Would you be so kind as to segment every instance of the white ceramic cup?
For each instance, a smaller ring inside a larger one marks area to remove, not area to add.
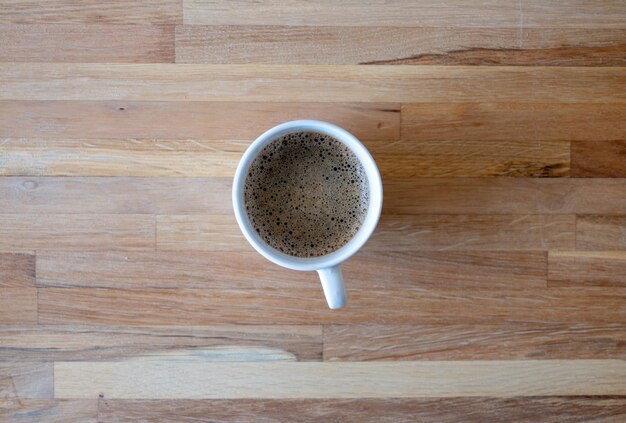
[[[340,264],[357,252],[366,242],[375,229],[381,213],[383,193],[380,174],[373,158],[360,141],[347,131],[335,125],[323,121],[307,120],[298,120],[284,123],[270,129],[257,138],[248,148],[242,156],[235,174],[232,195],[234,210],[237,221],[245,237],[256,250],[267,259],[281,266],[296,270],[318,272],[328,305],[332,310],[346,305],[346,294]],[[366,173],[369,189],[369,203],[366,216],[361,227],[350,241],[338,250],[324,256],[309,258],[301,258],[285,254],[265,243],[252,227],[246,212],[244,200],[245,179],[251,164],[264,147],[276,139],[289,133],[312,131],[328,135],[343,143],[358,157]]]

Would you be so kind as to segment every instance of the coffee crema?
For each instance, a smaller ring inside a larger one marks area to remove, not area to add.
[[[342,143],[329,135],[313,132],[296,132],[279,137],[264,147],[251,164],[245,182],[244,196],[247,215],[255,231],[270,246],[286,254],[298,257],[318,257],[332,253],[347,244],[361,226],[366,216],[369,200],[367,175],[362,165],[354,153]]]

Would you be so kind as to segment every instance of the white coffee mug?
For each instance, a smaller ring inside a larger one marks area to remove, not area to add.
[[[340,264],[357,252],[366,242],[375,229],[381,213],[383,193],[381,177],[374,160],[363,144],[349,132],[337,126],[323,121],[307,120],[298,120],[284,123],[270,129],[257,138],[244,153],[237,168],[234,179],[232,195],[236,219],[245,237],[254,248],[267,259],[281,266],[295,270],[310,271],[318,271],[328,305],[332,310],[346,305],[346,294]],[[300,258],[283,253],[265,243],[252,227],[247,215],[244,202],[244,190],[246,175],[251,164],[264,147],[276,139],[289,133],[308,131],[316,132],[328,135],[341,142],[353,152],[361,163],[367,175],[369,194],[369,203],[366,216],[360,228],[351,240],[341,248],[324,256],[309,258]]]

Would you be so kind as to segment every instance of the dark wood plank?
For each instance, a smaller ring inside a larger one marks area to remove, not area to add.
[[[37,323],[37,292],[35,288],[27,287],[9,287],[11,288],[0,287],[0,324],[32,324]],[[3,239],[0,236],[0,244]]]
[[[273,126],[286,121],[301,119],[315,119],[329,121],[343,127],[362,140],[392,141],[398,139],[400,120],[399,105],[394,103],[325,103],[287,102],[270,104],[254,102],[199,102],[185,101],[177,102],[120,100],[114,101],[14,101],[0,101],[0,137],[13,137],[65,139],[134,138],[144,139],[143,143],[149,146],[147,139],[156,138],[185,140],[189,138],[204,144],[208,140],[245,140],[247,144]],[[233,151],[226,141],[216,145],[209,144],[207,148],[215,147],[219,150]],[[127,140],[131,147],[142,148],[132,140]]]
[[[4,360],[0,362],[0,391],[2,395],[3,402],[12,403],[19,403],[24,399],[51,399],[53,396],[53,369],[51,363],[21,362],[6,361]]]
[[[591,28],[623,28],[626,21],[626,5],[621,0],[604,0],[590,3],[583,0],[559,0],[543,3],[530,0],[521,0],[522,24],[527,27],[537,27],[578,28],[582,27]]]
[[[64,325],[10,326],[0,326],[0,337],[3,341],[0,347],[0,360],[27,361],[96,361],[132,359],[137,357],[154,358],[217,361],[265,361],[281,360],[320,361],[322,357],[322,331],[320,326],[287,326],[283,325],[269,326],[236,326],[230,325],[200,326],[151,327],[143,328]]]
[[[554,287],[585,286],[626,287],[626,252],[603,252],[581,251],[567,251],[559,252],[553,251],[548,253],[548,286]]]
[[[229,252],[185,252],[120,253],[112,252],[93,253],[75,252],[39,252],[37,258],[37,285],[43,287],[140,288],[209,288],[213,289],[284,288],[317,288],[319,283],[317,275],[311,272],[299,272],[282,268],[270,262],[255,252],[243,252],[236,254]],[[546,286],[546,254],[542,252],[493,252],[485,251],[435,252],[431,251],[404,253],[388,251],[374,253],[362,252],[344,264],[343,271],[352,288],[362,289],[439,287],[452,288],[540,288]]]
[[[610,288],[566,289],[496,290],[490,289],[460,290],[348,290],[349,306],[338,311],[329,310],[323,297],[321,288],[313,289],[254,290],[188,289],[150,289],[132,290],[77,288],[39,288],[39,323],[44,324],[75,324],[151,326],[157,325],[270,324],[349,324],[364,323],[387,324],[474,324],[535,322],[568,324],[579,323],[623,323],[626,318],[626,289]]]
[[[557,103],[531,103],[525,104],[513,102],[504,103],[492,102],[474,102],[464,104],[442,103],[414,104],[403,106],[401,134],[403,139],[426,141],[454,140],[461,141],[519,141],[530,140],[543,141],[547,140],[598,141],[623,139],[626,132],[626,107],[622,104],[594,104],[587,102],[569,104]]]
[[[47,423],[64,423],[68,422],[77,423],[96,423],[98,420],[98,403],[96,399],[91,400],[26,400],[14,401],[10,405],[0,412],[3,419],[6,423],[38,423],[44,421]]]
[[[0,39],[4,40],[0,47],[0,62],[61,62],[168,63],[174,62],[174,25],[99,25],[35,24],[33,25],[0,25]]]
[[[0,250],[18,250],[53,249],[83,251],[118,250],[155,250],[155,217],[148,215],[105,215],[99,214],[89,215],[67,214],[0,214]]]
[[[181,23],[181,0],[152,0],[148,2],[137,0],[108,0],[104,1],[90,0],[82,0],[78,2],[71,0],[52,0],[41,2],[26,0],[5,0],[0,6],[0,23],[4,24],[61,23],[90,24],[143,24],[147,23],[158,24],[172,24]]]
[[[324,360],[332,361],[409,360],[507,360],[530,359],[544,360],[565,359],[623,359],[626,355],[626,327],[622,324],[607,325],[569,324],[564,325],[528,323],[520,324],[506,324],[491,323],[483,325],[471,325],[465,324],[441,326],[425,325],[398,326],[370,325],[333,325],[324,327]]]
[[[572,143],[571,148],[571,176],[576,177],[601,177],[626,178],[626,139],[618,140],[599,142],[593,142],[577,141]],[[623,137],[626,138],[626,131]]]
[[[577,216],[576,227],[576,249],[581,250],[626,250],[626,216],[608,216],[587,215],[583,216]]]
[[[282,400],[102,400],[99,404],[99,413],[102,423],[128,423],[143,419],[161,423],[189,423],[206,420],[217,423],[241,423],[253,421],[259,423],[277,423],[289,421],[297,421],[303,423],[319,423],[332,421],[348,423],[410,423],[419,422],[456,423],[460,421],[482,423],[486,421],[495,423],[522,422],[569,423],[588,421],[609,423],[626,419],[626,397],[604,397],[572,396],[568,397],[526,397],[504,398],[466,397],[438,399],[356,399],[340,400],[326,399]]]
[[[35,254],[1,253],[0,253],[0,287],[31,287],[35,286]]]
[[[588,179],[562,178],[558,179],[544,178],[540,179],[524,178],[474,178],[470,179],[456,178],[446,179],[442,178],[408,180],[384,180],[384,214],[509,214],[523,213],[546,214],[580,213],[615,215],[623,214],[626,209],[626,179]]]

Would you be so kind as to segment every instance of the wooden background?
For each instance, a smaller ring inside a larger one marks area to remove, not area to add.
[[[383,422],[626,421],[626,3],[622,0],[324,1],[130,0],[3,0],[0,4],[0,396],[0,420],[8,422]],[[367,247],[344,266],[350,305],[339,311],[327,310],[316,275],[280,269],[257,255],[241,236],[232,213],[229,193],[236,162],[252,139],[275,124],[297,118],[324,119],[344,127],[362,139],[376,158],[384,179],[384,211],[380,225]]]

